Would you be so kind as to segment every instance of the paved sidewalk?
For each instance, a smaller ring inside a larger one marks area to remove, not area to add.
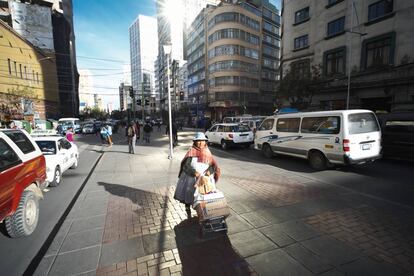
[[[407,209],[361,195],[334,185],[324,184],[269,165],[243,161],[230,154],[217,151],[216,157],[223,174],[218,186],[225,194],[231,208],[231,215],[227,220],[229,231],[227,236],[220,235],[207,239],[201,239],[195,211],[188,220],[183,206],[173,199],[174,190],[181,159],[190,145],[193,131],[185,130],[180,133],[180,145],[175,148],[175,157],[172,161],[168,160],[168,139],[155,129],[150,145],[140,142],[135,155],[127,154],[127,144],[116,143],[113,147],[103,147],[103,156],[37,270],[35,275],[369,275],[409,275],[414,273],[414,221],[411,209]]]

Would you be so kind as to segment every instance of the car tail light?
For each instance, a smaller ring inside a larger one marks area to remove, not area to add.
[[[228,134],[229,138],[233,138],[233,134]]]
[[[350,140],[348,139],[343,139],[343,148],[344,152],[349,152],[350,150]]]

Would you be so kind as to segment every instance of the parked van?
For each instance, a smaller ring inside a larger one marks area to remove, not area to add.
[[[381,123],[382,129],[382,144],[383,154],[384,158],[397,159],[412,161],[414,161],[414,112],[398,112],[400,113],[381,114],[379,117]]]
[[[256,131],[255,142],[255,149],[262,151],[266,157],[271,157],[275,154],[283,154],[308,159],[311,167],[317,170],[322,170],[331,165],[336,164],[358,164],[376,160],[381,157],[381,130],[377,119],[374,113],[368,110],[339,110],[337,111],[328,111],[282,114],[267,117]]]
[[[81,131],[82,131],[80,122],[79,118],[62,118],[57,122],[60,124],[65,128],[65,126],[73,126],[74,131],[77,133],[81,133]],[[66,129],[63,130],[66,131]]]

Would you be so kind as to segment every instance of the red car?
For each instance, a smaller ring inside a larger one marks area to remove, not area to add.
[[[12,237],[17,237],[30,235],[35,229],[37,225],[39,216],[39,199],[43,198],[41,187],[44,185],[46,177],[46,167],[45,158],[36,143],[24,130],[2,129],[0,132],[0,222],[4,221],[8,234]]]

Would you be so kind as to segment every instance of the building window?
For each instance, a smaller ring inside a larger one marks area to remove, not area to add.
[[[17,62],[14,62],[14,69],[15,75],[17,78]]]
[[[326,7],[328,8],[334,5],[343,1],[344,0],[328,0],[328,3]]]
[[[325,52],[324,57],[324,72],[326,76],[329,76],[341,74],[345,74],[345,59],[346,55],[345,53],[346,49],[345,47],[341,47],[341,48]]]
[[[305,21],[309,19],[309,7],[307,7],[305,8],[300,10],[296,12],[295,13],[295,24],[298,24]]]
[[[309,77],[310,73],[310,61],[309,59],[306,59],[302,60],[291,63],[291,73],[295,79],[301,79]]]
[[[22,66],[20,63],[19,66],[20,78],[23,79]]]
[[[28,67],[24,66],[24,73],[25,79],[28,79],[27,72],[27,68]]]
[[[336,35],[344,32],[345,21],[345,17],[341,17],[341,18],[335,20],[328,23],[327,35],[328,37]]]
[[[308,35],[305,35],[297,38],[295,38],[294,43],[294,49],[296,50],[304,48],[308,46]]]
[[[11,70],[12,72],[11,65],[11,61],[12,60],[8,59],[8,67],[9,75],[11,75]]]
[[[384,16],[393,12],[393,1],[391,0],[381,0],[383,1],[379,1],[370,5],[369,4],[368,13],[368,21],[371,21]]]
[[[362,64],[364,68],[370,68],[381,67],[387,65],[393,64],[394,60],[395,37],[395,33],[391,33],[375,38],[373,38],[363,42],[363,51],[362,56],[363,60],[363,64]]]

